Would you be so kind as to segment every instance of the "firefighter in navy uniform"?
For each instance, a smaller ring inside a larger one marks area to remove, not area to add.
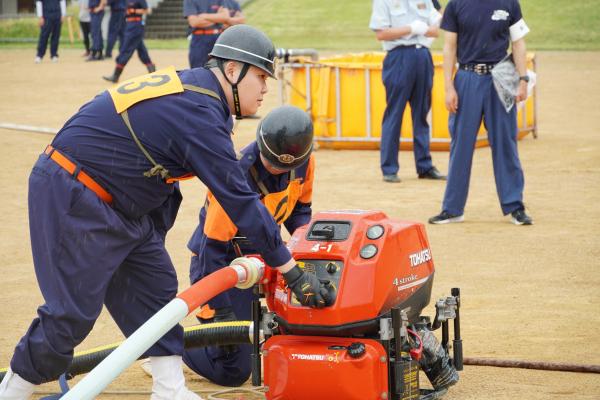
[[[516,102],[527,99],[527,83],[529,79],[527,74],[525,37],[529,30],[523,18],[518,0],[491,0],[483,2],[476,0],[452,0],[446,7],[441,27],[445,30],[444,61],[444,72],[446,95],[446,106],[451,114],[449,122],[451,144],[448,179],[444,196],[441,213],[428,219],[430,224],[442,224],[462,222],[468,193],[473,154],[479,128],[483,119],[488,135],[488,140],[491,148],[496,187],[503,215],[510,214],[512,222],[517,225],[533,225],[533,220],[525,211],[523,200],[524,176],[518,154],[517,137],[518,132],[516,106],[507,112],[497,94],[491,73],[493,67],[507,56],[507,48],[511,45],[515,65],[520,77]],[[454,76],[456,60],[460,64]]]
[[[267,36],[252,27],[239,25],[228,29],[216,44],[212,54],[219,59],[218,65],[210,69],[201,68],[179,72],[169,68],[129,80],[102,93],[86,104],[65,124],[36,162],[29,179],[29,216],[32,251],[36,275],[45,303],[38,308],[38,314],[16,347],[9,369],[0,385],[0,400],[28,400],[38,384],[57,379],[71,364],[74,349],[90,332],[104,304],[124,335],[128,336],[175,297],[178,286],[176,272],[165,247],[165,235],[174,222],[181,200],[176,181],[197,176],[211,191],[232,220],[252,242],[267,264],[278,268],[302,304],[322,308],[329,302],[327,290],[314,274],[306,273],[296,265],[280,236],[280,229],[257,195],[249,188],[236,156],[230,135],[233,124],[232,109],[238,116],[255,114],[267,89],[266,80],[274,74],[275,48]],[[186,388],[182,369],[183,329],[178,324],[144,353],[150,357],[153,376],[152,400],[192,400],[200,398]]]
[[[102,52],[103,50],[102,21],[105,13],[104,9],[106,5],[106,0],[89,0],[90,20],[90,31],[92,40],[91,53],[85,61],[99,61],[104,59]]]
[[[35,63],[40,63],[45,55],[49,37],[50,39],[50,54],[52,62],[58,62],[58,51],[61,28],[62,23],[66,14],[66,0],[38,0],[36,3],[36,11],[39,18],[40,33],[35,61]]]
[[[126,0],[108,0],[111,11],[108,29],[107,41],[105,53],[105,58],[112,58],[112,50],[118,38],[119,41],[119,49],[122,49],[124,43],[125,15],[127,3]]]
[[[257,131],[257,139],[241,151],[240,164],[245,173],[249,186],[257,193],[278,224],[284,224],[290,235],[299,227],[309,223],[312,213],[311,207],[315,162],[312,155],[313,127],[309,116],[297,107],[283,106],[270,112],[261,123]],[[200,213],[200,223],[187,245],[192,252],[189,280],[193,283],[223,267],[241,255],[256,254],[256,248],[244,240],[239,242],[235,239],[242,235],[210,191],[205,204]],[[183,360],[188,367],[213,382],[223,386],[241,386],[251,374],[251,345],[217,346],[189,349],[184,352]],[[252,289],[243,290],[234,288],[216,297],[203,307],[197,316],[202,323],[251,319],[251,303],[256,297]]]
[[[186,18],[190,28],[191,37],[189,49],[189,58],[190,68],[203,67],[208,60],[209,54],[221,32],[223,32],[223,24],[228,22],[230,18],[230,11],[226,8],[227,4],[226,0],[184,0],[184,17]]]
[[[117,55],[115,69],[112,75],[103,77],[106,81],[117,83],[126,65],[136,50],[141,61],[147,68],[148,72],[153,72],[157,69],[151,60],[144,42],[144,25],[143,16],[148,13],[148,8],[146,0],[127,0],[126,23],[124,41],[118,56]]]

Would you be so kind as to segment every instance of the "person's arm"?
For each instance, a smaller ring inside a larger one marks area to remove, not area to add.
[[[513,60],[515,64],[517,70],[520,76],[527,76],[527,60],[525,39],[522,38],[512,43]],[[516,98],[517,103],[518,102],[526,100],[528,96],[527,85],[528,87],[528,81],[520,80]]]
[[[445,101],[446,107],[450,113],[456,113],[459,101],[457,93],[455,89],[453,80],[454,76],[454,71],[457,59],[457,47],[459,26],[457,16],[454,8],[455,2],[451,1],[445,9],[441,23],[441,27],[445,32],[445,37],[443,52],[443,65],[445,88]]]
[[[187,20],[189,25],[194,28],[201,28],[210,26],[215,24],[222,23],[226,23],[229,19],[229,10],[225,8],[221,7],[217,13],[203,13],[191,15],[187,15]]]
[[[94,13],[98,13],[102,11],[103,11],[106,6],[106,0],[101,0],[98,6],[91,11]]]
[[[243,15],[241,11],[238,10],[231,16],[230,17],[225,25],[227,27],[240,24],[244,24],[246,20],[245,16]]]
[[[453,83],[454,71],[457,58],[457,33],[451,32],[445,32],[445,39],[443,51],[443,65],[445,88],[446,95],[445,102],[447,110],[452,113],[456,113],[459,99]]]
[[[36,13],[38,17],[38,24],[41,28],[44,24],[45,20],[44,21],[43,10],[43,6],[41,1],[36,1]]]
[[[432,11],[428,21],[429,27],[429,28],[425,34],[426,38],[427,37],[437,38],[439,35],[439,27],[442,19],[442,15],[437,9]]]
[[[511,25],[509,29],[510,37],[512,44],[513,61],[520,77],[527,75],[527,60],[525,39],[524,38],[530,31],[522,16],[521,8],[518,1],[514,0],[511,15]],[[520,80],[516,98],[517,102],[523,101],[527,99],[527,82],[523,80]]]
[[[190,115],[186,122],[182,123],[181,128],[188,130],[180,142],[177,159],[185,160],[183,166],[188,168],[208,187],[240,232],[250,240],[267,264],[273,267],[284,267],[281,271],[285,272],[293,267],[295,263],[281,238],[280,229],[269,212],[260,201],[258,195],[251,190],[247,183],[245,175],[238,162],[229,131],[224,123],[224,115],[213,115],[219,108],[212,109]],[[200,126],[206,126],[205,130],[199,131]]]
[[[61,22],[63,21],[67,14],[66,9],[66,0],[60,0],[61,18]]]
[[[141,0],[140,2],[134,10],[134,13],[137,15],[142,15],[147,14],[149,13],[149,9],[145,0]]]
[[[385,3],[381,0],[373,0],[373,7],[369,26],[375,33],[377,40],[382,41],[390,41],[416,34],[423,35],[427,32],[428,25],[421,21],[415,21],[409,25],[406,25],[398,27],[393,27],[390,18],[390,11]]]

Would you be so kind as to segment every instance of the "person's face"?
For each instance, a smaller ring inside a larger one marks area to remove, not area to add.
[[[268,92],[267,82],[266,82],[270,75],[264,71],[254,66],[250,66],[246,74],[238,85],[238,89],[241,112],[244,116],[254,115],[262,103],[264,95]],[[236,82],[239,76],[241,70],[242,64],[236,62],[231,81]]]
[[[260,157],[263,165],[268,172],[273,175],[279,175],[285,173],[290,171],[286,170],[279,169],[274,166],[261,154],[260,153]]]

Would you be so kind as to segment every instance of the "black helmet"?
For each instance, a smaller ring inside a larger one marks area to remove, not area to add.
[[[291,170],[296,168],[303,164],[310,156],[313,146],[313,125],[311,119],[307,113],[297,107],[291,106],[281,106],[269,112],[259,125],[257,132],[257,141],[258,147],[261,153],[275,168],[283,170]]]
[[[218,38],[209,56],[216,57],[225,60],[233,60],[252,65],[263,70],[273,77],[275,69],[275,48],[271,40],[262,32],[248,25],[241,24],[232,26],[225,30]]]

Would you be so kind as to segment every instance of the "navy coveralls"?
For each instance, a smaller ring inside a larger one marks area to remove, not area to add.
[[[523,199],[524,178],[518,154],[517,143],[517,135],[516,106],[507,113],[498,97],[490,74],[480,74],[459,68],[455,76],[454,85],[458,95],[458,111],[449,121],[451,137],[449,168],[442,210],[456,216],[463,215],[468,193],[472,162],[478,131],[483,119],[492,153],[493,166],[497,191],[502,211],[505,215],[524,208]],[[484,2],[477,0],[454,0],[449,2],[444,14],[441,28],[447,31],[457,33],[457,54],[459,65],[486,64],[496,64],[506,56],[510,38],[509,28],[522,20],[520,5],[517,0],[491,0]]]
[[[112,50],[118,38],[119,42],[120,51],[123,46],[124,40],[125,16],[126,0],[109,0],[109,4],[111,9],[111,12],[108,29],[107,42],[105,54],[108,57],[112,57]]]
[[[72,359],[74,349],[90,332],[104,304],[123,333],[127,337],[175,296],[177,289],[176,273],[164,244],[166,232],[173,224],[181,199],[179,188],[156,175],[151,177],[143,176],[152,166],[135,143],[108,92],[103,92],[84,106],[63,126],[51,145],[79,167],[71,174],[51,158],[52,152],[42,154],[33,168],[29,181],[29,216],[32,251],[37,279],[45,301],[27,332],[16,347],[10,368],[30,383],[37,384],[55,379],[66,370]],[[248,185],[237,160],[230,134],[233,123],[225,95],[216,77],[205,68],[178,72],[182,84],[200,87],[213,91],[219,99],[190,90],[138,102],[127,109],[132,128],[155,162],[165,167],[173,177],[196,176],[211,190],[232,219],[251,240],[269,265],[280,266],[292,258],[280,237],[279,227]],[[183,329],[177,325],[146,352],[147,357],[183,354]],[[82,170],[113,197],[111,205],[79,181]],[[143,90],[142,84],[124,83],[122,89],[130,93]],[[152,81],[156,89],[158,74]]]
[[[58,49],[61,30],[61,17],[60,0],[41,0],[42,6],[42,15],[44,19],[44,24],[40,29],[40,34],[37,49],[37,56],[43,58],[46,52],[48,40],[50,37],[50,53],[51,57],[58,57]]]
[[[210,26],[199,28],[190,27],[191,38],[189,50],[189,58],[190,68],[203,67],[208,59],[208,55],[212,50],[217,39],[223,28],[221,24],[214,24]],[[220,7],[227,7],[225,0],[184,0],[184,17],[205,13],[217,13]]]
[[[312,212],[311,207],[314,172],[314,155],[306,163],[294,170],[293,176],[289,174],[273,175],[266,170],[260,160],[258,145],[254,142],[241,151],[240,165],[245,172],[248,183],[252,190],[261,195],[262,200],[274,215],[278,223],[282,223],[291,234],[299,227],[309,223]],[[207,203],[200,213],[200,222],[188,244],[193,254],[190,267],[190,279],[193,283],[228,264],[238,256],[231,240],[237,233],[237,229],[230,221],[210,193]],[[218,346],[200,348],[186,349],[183,358],[188,367],[211,381],[223,386],[239,386],[247,380],[251,372],[250,354],[252,349],[252,345],[240,345],[233,351],[227,351]],[[251,320],[251,301],[256,298],[252,289],[242,290],[235,288],[217,296],[208,303],[212,310],[230,306],[239,320]],[[256,254],[256,249],[251,246],[241,244],[240,250],[244,254]],[[256,182],[262,182],[267,193],[263,193]],[[257,178],[249,171],[253,167]]]
[[[143,41],[145,28],[144,28],[142,15],[133,13],[135,9],[146,9],[148,8],[146,0],[127,0],[127,11],[125,31],[124,41],[121,47],[119,54],[116,59],[116,63],[118,67],[122,68],[126,65],[136,50],[141,61],[143,63],[147,66],[152,64],[148,51]]]
[[[103,9],[96,13],[92,11],[100,5],[101,0],[89,0],[90,16],[90,28],[92,40],[92,44],[91,51],[99,56],[102,54],[103,46],[102,25],[102,21],[105,13],[104,9]]]
[[[383,65],[382,78],[386,91],[386,107],[383,118],[380,148],[380,162],[383,175],[396,175],[399,169],[398,156],[402,120],[406,104],[410,102],[413,125],[413,148],[417,173],[424,174],[433,168],[430,152],[430,129],[427,116],[431,107],[431,91],[433,83],[433,63],[429,47],[431,40],[423,35],[410,35],[395,40],[383,42],[383,47],[387,52]],[[371,19],[369,27],[374,30],[405,26],[419,19],[430,26],[439,19],[439,14],[434,8],[430,0],[374,0]]]

